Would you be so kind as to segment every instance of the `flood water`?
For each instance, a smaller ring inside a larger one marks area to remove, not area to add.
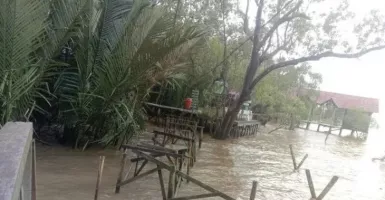
[[[339,180],[324,199],[353,200],[376,200],[385,199],[385,163],[371,161],[372,157],[381,156],[385,149],[385,137],[378,131],[373,131],[366,142],[360,142],[353,140],[330,135],[325,145],[324,140],[326,134],[300,130],[294,132],[281,130],[272,133],[241,138],[232,140],[218,141],[206,136],[202,148],[198,152],[196,165],[192,169],[191,176],[237,199],[249,199],[253,179],[259,182],[256,199],[267,199],[272,200],[281,199],[294,200],[309,199],[310,193],[308,188],[304,169],[310,169],[317,194],[321,192],[333,175],[340,176]],[[119,169],[120,154],[113,150],[89,150],[85,152],[78,152],[62,147],[55,147],[39,146],[37,156],[38,200],[78,200],[93,199],[96,181],[99,155],[106,155],[106,160],[100,192],[99,199],[124,200],[134,199],[136,200],[161,199],[161,195],[158,177],[156,173],[122,187],[120,194],[114,194],[114,187]],[[177,196],[184,196],[208,193],[191,183],[187,184],[184,183],[179,191]],[[288,144],[292,144],[298,162],[306,154],[310,155],[299,172],[294,172]],[[145,168],[152,169],[155,165],[150,165]],[[163,175],[167,180],[167,174],[165,170]]]

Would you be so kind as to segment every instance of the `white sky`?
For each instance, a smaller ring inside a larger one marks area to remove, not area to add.
[[[321,73],[323,77],[323,82],[321,86],[321,90],[348,94],[362,96],[372,97],[380,99],[380,112],[383,116],[377,117],[383,128],[385,124],[385,91],[382,89],[385,84],[385,77],[383,72],[385,72],[385,50],[373,52],[358,59],[343,59],[329,58],[310,63],[313,67],[313,71]],[[357,14],[355,15],[364,15],[373,9],[379,9],[385,13],[385,0],[349,0],[351,10]],[[256,7],[254,1],[251,1],[251,6],[250,13],[256,13]],[[246,0],[240,0],[245,5]],[[337,1],[335,0],[329,0],[325,2],[330,1]]]

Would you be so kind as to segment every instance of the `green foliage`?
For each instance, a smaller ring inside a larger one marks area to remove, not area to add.
[[[0,98],[0,125],[11,120],[23,120],[28,119],[34,109],[39,109],[35,100],[44,97],[48,91],[45,85],[46,78],[50,75],[46,73],[48,70],[44,63],[44,59],[34,56],[45,43],[44,33],[47,27],[46,21],[49,5],[47,1],[33,0],[2,0],[0,4]]]
[[[39,108],[40,104],[36,104],[38,98],[44,99],[58,110],[50,114],[57,122],[65,125],[66,135],[71,137],[76,146],[83,143],[121,144],[140,131],[144,124],[144,114],[142,110],[142,104],[146,97],[149,89],[160,82],[179,79],[189,67],[186,56],[200,41],[204,33],[196,26],[189,24],[173,24],[173,15],[162,6],[155,5],[149,1],[117,0],[96,1],[92,0],[74,1],[25,1],[2,1],[0,24],[2,30],[0,40],[0,102],[2,106],[0,110],[1,124],[11,120],[28,120],[31,113]],[[62,46],[72,51],[73,55],[62,59]]]
[[[253,100],[258,104],[268,105],[267,113],[266,114],[280,118],[294,118],[297,120],[301,119],[306,119],[311,106],[311,100],[312,94],[307,92],[310,91],[317,90],[322,80],[321,74],[311,72],[309,65],[302,65],[298,67],[290,67],[275,71],[271,73],[267,76],[257,85]],[[306,97],[301,96],[305,89],[307,93]],[[284,121],[288,121],[288,119],[281,119]]]

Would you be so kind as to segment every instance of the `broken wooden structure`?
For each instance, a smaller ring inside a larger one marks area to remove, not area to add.
[[[293,164],[294,170],[299,170],[300,168],[303,164],[307,158],[308,156],[308,154],[305,155],[302,159],[298,165],[297,166],[296,160],[292,146],[293,145],[289,145],[290,152]]]
[[[333,176],[332,178],[320,194],[317,196],[314,188],[314,184],[312,179],[311,174],[309,169],[306,169],[306,175],[310,192],[311,196],[311,199],[318,200],[322,200],[327,194],[338,180],[340,178],[337,176]]]
[[[153,173],[157,172],[159,180],[162,197],[163,200],[181,200],[198,199],[218,196],[226,200],[235,200],[235,199],[205,184],[200,181],[189,176],[189,171],[183,173],[183,165],[187,159],[186,155],[176,152],[175,150],[163,147],[141,143],[143,144],[131,145],[123,145],[124,153],[121,162],[121,167],[116,185],[115,193],[119,193],[121,187]],[[176,197],[179,189],[184,179],[208,191],[208,193],[190,196]],[[139,169],[135,170],[133,178],[127,178],[124,176],[125,166],[127,155],[126,150],[131,149],[133,153],[137,155],[137,158],[131,160],[131,162],[143,161]],[[156,167],[150,170],[141,173],[141,171],[147,163],[152,163],[156,165]],[[166,192],[166,187],[164,182],[162,169],[169,173],[169,177]],[[169,164],[158,159],[156,159],[162,157],[167,157]]]

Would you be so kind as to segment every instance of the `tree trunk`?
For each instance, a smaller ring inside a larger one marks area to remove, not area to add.
[[[245,94],[243,91],[239,98],[235,103],[234,105],[229,106],[228,110],[225,115],[221,122],[220,127],[215,130],[217,130],[214,136],[214,138],[219,139],[226,139],[229,137],[231,129],[235,121],[243,103],[244,103],[247,98],[248,94]]]

